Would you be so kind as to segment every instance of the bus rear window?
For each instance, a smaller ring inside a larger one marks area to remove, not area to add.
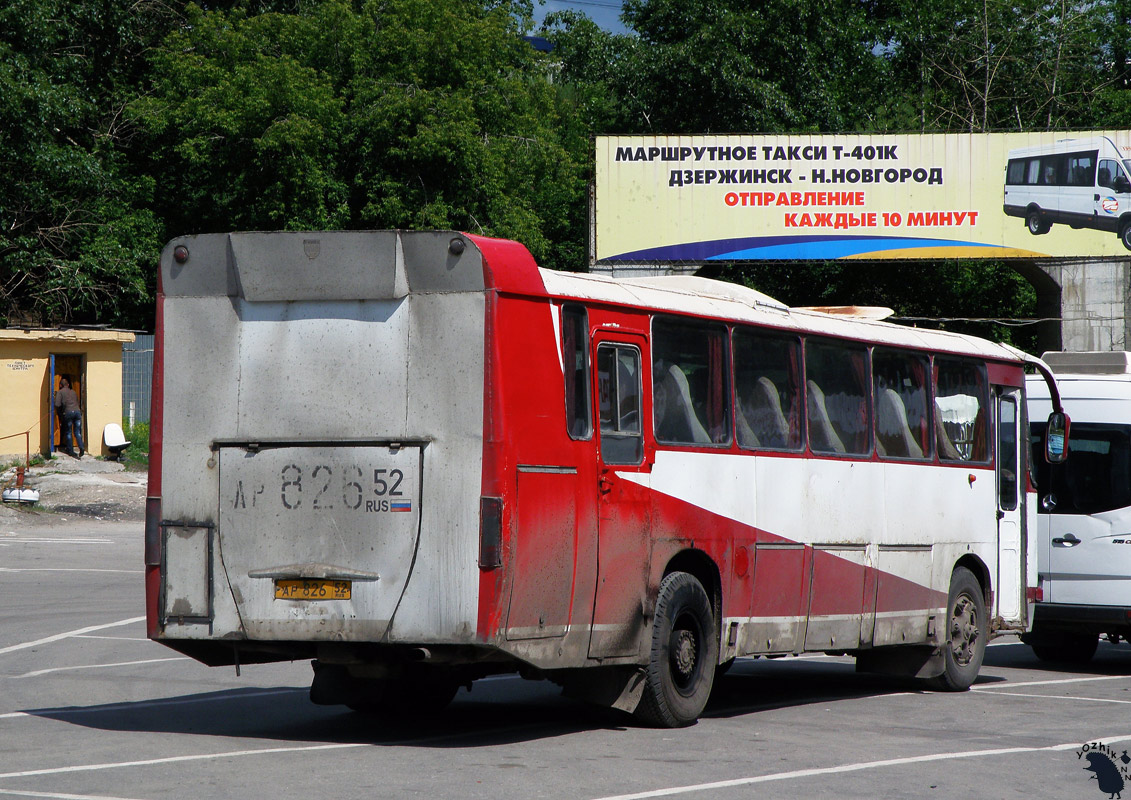
[[[1051,494],[1055,501],[1052,514],[1093,514],[1131,506],[1131,426],[1093,423],[1072,423],[1068,459],[1062,464],[1050,464],[1044,459],[1043,446],[1044,421],[1031,425],[1033,453],[1039,495],[1043,498]]]

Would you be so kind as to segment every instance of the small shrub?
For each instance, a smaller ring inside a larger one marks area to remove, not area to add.
[[[126,438],[131,444],[122,452],[121,460],[129,470],[144,470],[148,468],[149,448],[149,422],[138,422],[131,426],[125,418],[122,427]]]

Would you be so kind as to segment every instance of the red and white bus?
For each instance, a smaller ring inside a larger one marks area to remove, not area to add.
[[[1026,629],[1036,586],[1035,510],[1027,463],[1024,366],[1029,356],[977,338],[789,308],[751,289],[699,278],[615,279],[540,269],[518,243],[456,233],[325,232],[204,235],[173,240],[161,255],[146,540],[148,636],[212,666],[310,658],[315,666],[311,700],[363,708],[441,706],[471,680],[502,671],[546,678],[663,726],[690,725],[704,709],[716,671],[737,657],[829,652],[853,654],[860,669],[915,675],[954,691],[974,682],[990,635]]]

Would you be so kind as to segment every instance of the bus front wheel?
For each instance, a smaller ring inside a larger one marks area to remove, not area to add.
[[[1047,222],[1042,216],[1039,209],[1033,208],[1028,211],[1026,217],[1026,224],[1030,233],[1034,235],[1040,235],[1048,233],[1051,228],[1051,223]]]
[[[947,691],[963,691],[971,686],[978,675],[984,656],[988,633],[987,616],[983,591],[981,586],[971,571],[964,567],[957,567],[953,572],[949,592],[946,620],[947,634],[943,645],[945,664],[944,672],[932,681],[934,688]]]
[[[649,662],[645,671],[645,687],[636,714],[644,722],[661,727],[683,727],[694,723],[702,712],[709,697],[718,660],[718,632],[710,600],[701,583],[688,572],[671,572],[661,582],[657,600]]]

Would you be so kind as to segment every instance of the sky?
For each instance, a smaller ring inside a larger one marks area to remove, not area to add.
[[[625,33],[626,30],[619,20],[621,9],[621,0],[534,0],[534,13],[536,24],[540,24],[543,18],[551,12],[561,10],[572,10],[580,12],[590,17],[598,26],[614,33]]]

